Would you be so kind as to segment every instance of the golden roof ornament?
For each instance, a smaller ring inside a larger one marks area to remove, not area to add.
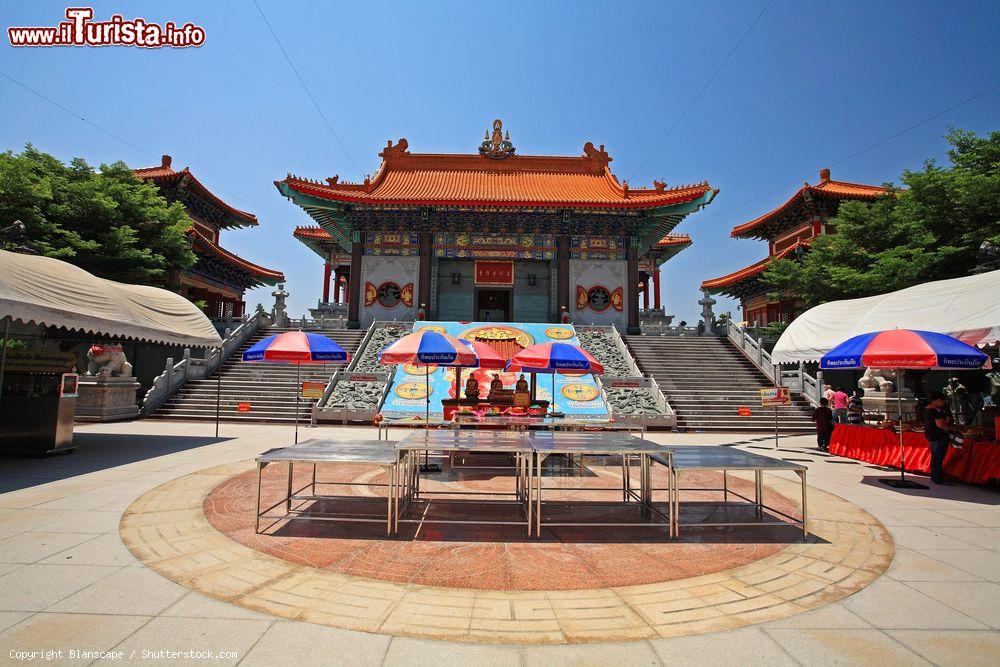
[[[503,131],[503,125],[500,119],[493,120],[493,130],[491,135],[488,130],[479,148],[480,155],[496,159],[502,159],[510,156],[515,153],[515,149],[510,140],[509,131],[505,135]]]

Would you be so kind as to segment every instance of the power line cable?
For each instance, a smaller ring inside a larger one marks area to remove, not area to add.
[[[329,131],[359,176],[363,178],[363,173],[351,157],[346,147],[343,143],[302,77],[288,54],[279,39],[267,18],[256,0],[252,0],[260,15],[278,47],[292,70],[301,86],[307,95]]]
[[[887,143],[934,120],[993,92],[1000,89],[1000,82],[979,92],[924,119],[848,155],[826,165],[830,167],[836,166],[853,159],[871,150]],[[773,189],[757,195],[732,206],[699,218],[701,221],[719,216],[770,195],[781,191],[788,187],[799,183],[811,177],[811,173],[785,183]]]
[[[128,140],[79,114],[35,89],[1,71],[0,75],[15,84],[19,86],[76,118],[137,151],[152,158],[157,156],[145,150]]]
[[[63,104],[42,93],[36,89],[12,77],[7,73],[0,71],[1,76],[68,114],[131,148],[136,151],[154,159],[158,157],[155,153],[150,152],[99,124],[86,118]],[[256,210],[266,212],[275,217],[290,222],[296,222],[284,214],[275,211],[233,193],[228,192],[219,188],[214,189],[230,198],[239,200],[251,205]]]
[[[773,0],[768,1],[747,28],[740,38],[700,90],[652,149],[633,171],[629,180],[632,180],[635,176],[656,152],[700,99],[745,40],[770,6]]]

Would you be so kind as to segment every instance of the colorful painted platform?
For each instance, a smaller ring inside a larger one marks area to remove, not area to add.
[[[413,331],[430,328],[456,337],[484,342],[508,359],[522,349],[538,343],[557,341],[580,345],[572,324],[470,322],[416,322]],[[454,398],[455,369],[430,366],[428,382],[425,367],[406,364],[399,367],[381,409],[383,416],[393,419],[424,418],[425,402],[429,391],[431,419],[442,417],[441,399]],[[560,374],[555,376],[556,407],[568,416],[594,419],[605,419],[611,416],[599,384],[593,375]],[[471,373],[479,382],[481,397],[486,398],[495,372],[477,369],[463,369],[463,379]],[[539,376],[537,398],[550,402],[552,385],[550,376]],[[516,373],[498,372],[505,389],[513,389],[519,377]]]

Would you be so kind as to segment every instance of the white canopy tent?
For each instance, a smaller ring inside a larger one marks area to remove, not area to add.
[[[209,319],[191,302],[178,294],[159,288],[118,283],[97,277],[80,268],[57,259],[0,251],[0,320],[19,320],[24,323],[58,327],[104,336],[190,347],[214,347],[221,344],[221,338]]]
[[[794,320],[781,336],[771,354],[774,363],[817,362],[829,350],[855,335],[898,328],[934,331],[951,335],[971,345],[983,346],[996,343],[1000,335],[1000,270],[971,276],[927,283],[877,296],[832,302],[812,308]]]

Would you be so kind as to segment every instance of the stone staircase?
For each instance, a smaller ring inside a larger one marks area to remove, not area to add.
[[[691,431],[774,432],[774,408],[761,408],[759,390],[773,385],[772,381],[725,338],[713,336],[667,336],[632,335],[623,337],[641,371],[654,377],[677,415],[678,429]],[[778,408],[780,432],[805,432],[815,430],[809,417],[812,407],[800,396],[793,393],[793,405]],[[737,409],[742,406],[751,407],[751,417],[739,417]]]
[[[295,420],[296,370],[294,365],[259,362],[242,362],[242,353],[255,343],[269,336],[298,329],[270,327],[257,332],[223,363],[221,370],[221,398],[220,419],[232,421],[267,422],[291,422]],[[215,420],[218,377],[217,373],[205,379],[189,381],[150,416],[155,419],[202,420]],[[338,343],[353,356],[366,332],[359,330],[335,329],[320,332]],[[332,374],[344,365],[332,364],[302,364],[300,380],[328,382]],[[299,407],[299,419],[309,421],[312,400],[301,400]],[[238,412],[238,403],[250,403],[249,412]]]

